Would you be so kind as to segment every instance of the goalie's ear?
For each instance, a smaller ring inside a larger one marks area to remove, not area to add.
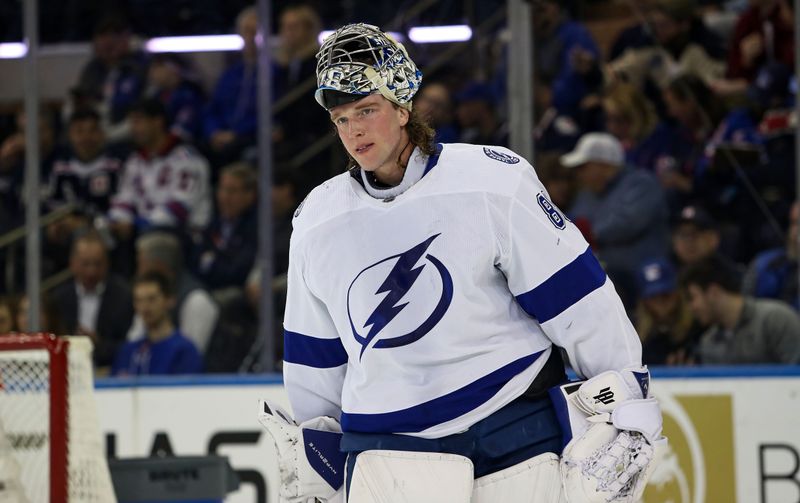
[[[398,115],[399,122],[401,127],[405,127],[409,123],[410,117],[410,111],[403,107],[395,105],[396,112]]]

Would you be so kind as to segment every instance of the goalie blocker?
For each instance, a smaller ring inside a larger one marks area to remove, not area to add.
[[[633,503],[640,500],[648,480],[667,445],[667,439],[662,436],[662,418],[658,401],[649,394],[649,372],[645,366],[621,371],[607,371],[581,383],[569,383],[550,390],[563,430],[564,450],[561,457],[560,468],[566,500],[570,503]]]

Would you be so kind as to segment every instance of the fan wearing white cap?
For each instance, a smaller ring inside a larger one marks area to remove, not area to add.
[[[624,150],[618,139],[608,133],[588,133],[581,137],[573,151],[561,157],[561,164],[574,170],[580,189],[570,210],[571,217],[583,224],[581,228],[590,234],[589,238],[621,297],[630,310],[634,307],[636,296],[638,266],[650,257],[667,255],[669,243],[669,216],[666,196],[656,177],[646,170],[626,166]]]
[[[579,230],[553,204],[529,162],[500,145],[433,144],[433,131],[416,116],[411,101],[423,77],[403,46],[373,25],[353,24],[339,29],[325,40],[318,54],[316,99],[327,111],[350,158],[349,170],[314,189],[294,214],[291,242],[284,333],[284,381],[293,415],[266,401],[260,404],[259,419],[277,443],[283,500],[297,503],[311,498],[352,503],[426,502],[457,503],[523,502],[630,502],[641,496],[657,444],[662,445],[660,408],[649,394],[649,373],[641,364],[641,344],[613,287]],[[564,392],[559,386],[566,377],[559,347],[564,348],[576,372],[591,379]],[[585,416],[597,416],[599,427],[587,425]],[[562,407],[560,417],[551,389]],[[602,408],[592,397],[602,395]]]
[[[561,157],[561,164],[568,168],[578,168],[576,173],[580,184],[593,192],[599,193],[603,191],[608,182],[614,178],[625,165],[625,155],[621,143],[612,135],[605,133],[588,133],[581,137],[573,151]]]

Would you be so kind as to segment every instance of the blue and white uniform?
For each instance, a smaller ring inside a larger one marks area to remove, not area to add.
[[[343,432],[404,434],[432,440],[461,432],[515,400],[528,389],[556,345],[565,349],[575,370],[585,376],[641,364],[641,344],[610,281],[577,228],[554,207],[531,165],[506,148],[447,143],[429,158],[414,150],[400,186],[382,190],[345,172],[316,188],[296,212],[291,243],[285,330],[284,381],[298,422],[324,414],[340,419]]]

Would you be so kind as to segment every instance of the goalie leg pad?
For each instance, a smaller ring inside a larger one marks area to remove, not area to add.
[[[428,501],[440,503],[469,503],[473,485],[473,464],[469,458],[452,454],[383,450],[370,450],[358,454],[348,485],[348,503],[414,503]]]
[[[495,473],[481,477],[475,480],[472,498],[472,503],[489,503],[504,502],[527,503],[566,503],[563,495],[558,456],[553,453],[545,453]]]

